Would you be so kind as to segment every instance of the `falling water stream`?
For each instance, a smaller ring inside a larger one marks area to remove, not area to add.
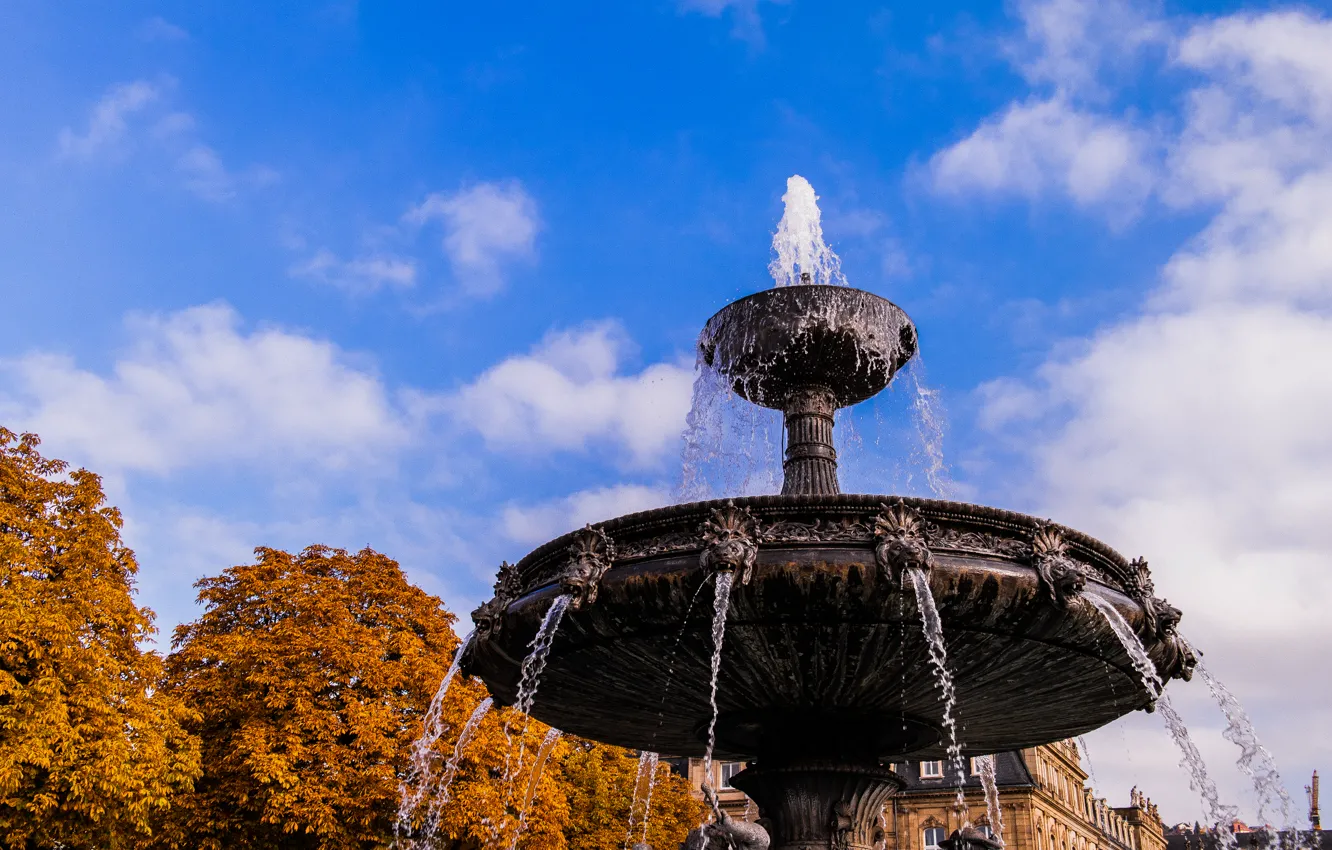
[[[1005,842],[1003,836],[1004,830],[1002,812],[997,784],[995,756],[987,755],[976,758],[978,769],[985,797],[988,819],[993,836],[1002,846]]]
[[[519,840],[525,829],[528,814],[538,786],[543,770],[552,750],[562,734],[560,729],[550,728],[546,733],[535,757],[525,793],[519,809],[519,819],[511,841],[509,850],[516,850]]]
[[[445,675],[432,699],[423,722],[423,732],[412,745],[407,775],[401,787],[401,796],[395,824],[395,834],[411,833],[413,815],[434,784],[435,746],[447,727],[443,717],[444,700],[450,685],[459,672],[462,661],[474,638],[475,632],[470,632],[461,642]]]
[[[710,694],[710,704],[711,712],[704,761],[704,781],[709,789],[712,783],[711,774],[712,759],[716,741],[716,725],[718,713],[717,694],[722,651],[725,633],[726,620],[734,574],[730,572],[719,572],[716,577],[712,630],[713,650],[711,661]]]
[[[494,699],[487,697],[478,704],[471,714],[460,732],[452,754],[446,764],[439,784],[439,788],[432,800],[429,809],[423,836],[428,843],[437,832],[443,808],[451,798],[451,786],[459,771],[466,746],[482,720],[492,707]]]
[[[951,673],[948,668],[946,649],[942,633],[941,620],[932,594],[927,571],[910,568],[907,572],[912,582],[924,633],[928,644],[929,658],[935,673],[936,681],[943,697],[943,721],[949,740],[947,751],[949,763],[957,782],[956,793],[956,806],[965,814],[967,807],[964,790],[965,766],[958,737],[955,717],[956,691]]]
[[[556,598],[548,609],[536,634],[529,645],[530,651],[521,664],[518,690],[515,698],[514,709],[523,719],[516,761],[513,757],[513,742],[511,721],[506,719],[503,730],[506,741],[505,764],[502,781],[505,787],[504,797],[506,810],[513,799],[513,786],[517,776],[523,769],[526,751],[526,733],[530,719],[529,712],[534,702],[556,633],[573,596],[566,593]],[[507,826],[507,812],[504,821],[491,828],[493,844]]]
[[[1284,786],[1272,755],[1260,742],[1248,714],[1235,696],[1200,662],[1196,668],[1229,723],[1222,735],[1241,749],[1237,765],[1251,780],[1257,796],[1259,823],[1266,823],[1266,816],[1274,809],[1280,809],[1282,826],[1289,827],[1294,824],[1294,804]],[[1298,845],[1299,834],[1294,838]]]
[[[635,775],[627,828],[622,850],[630,850],[636,826],[641,825],[643,832],[643,841],[646,842],[646,833],[653,789],[655,784],[657,766],[659,757],[657,753],[644,750],[640,754]],[[643,801],[641,819],[638,815],[640,799]]]
[[[1172,739],[1181,753],[1181,763],[1189,773],[1191,787],[1199,793],[1210,824],[1215,827],[1221,846],[1232,850],[1237,846],[1231,825],[1237,814],[1237,808],[1221,804],[1218,791],[1206,768],[1204,761],[1185,724],[1164,691],[1164,685],[1154,665],[1138,637],[1117,609],[1097,595],[1089,593],[1082,596],[1098,611],[1118,638],[1140,676],[1143,686],[1152,697]]]

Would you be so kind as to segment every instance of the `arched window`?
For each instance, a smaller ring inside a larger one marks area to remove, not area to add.
[[[946,838],[946,832],[944,828],[940,827],[930,827],[923,830],[924,844],[925,850],[938,850],[940,842]]]
[[[1035,831],[1035,840],[1036,850],[1045,850],[1043,839],[1043,828],[1038,824]]]

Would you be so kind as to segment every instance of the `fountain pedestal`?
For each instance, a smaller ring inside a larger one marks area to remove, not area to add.
[[[882,837],[881,813],[886,802],[904,787],[903,779],[888,769],[879,766],[821,762],[803,762],[769,767],[758,764],[731,778],[731,784],[743,791],[758,803],[762,817],[768,821],[772,841],[769,850],[872,850]]]

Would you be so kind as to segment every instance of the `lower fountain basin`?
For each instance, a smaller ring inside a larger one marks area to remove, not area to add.
[[[714,573],[705,567],[703,525],[729,504],[749,517],[754,558],[749,582],[734,581],[718,682],[717,756],[721,757],[842,758],[943,757],[942,709],[912,588],[880,563],[875,520],[891,497],[839,494],[835,496],[769,496],[682,505],[621,517],[598,525],[615,548],[608,569],[598,578],[596,600],[570,606],[553,643],[531,714],[543,722],[606,743],[685,756],[702,756],[712,712],[709,700]],[[936,500],[903,500],[900,506],[918,519],[933,562],[929,582],[938,606],[957,693],[956,717],[965,754],[983,754],[1047,743],[1087,732],[1152,702],[1131,662],[1098,611],[1077,593],[1057,603],[1032,566],[1037,532],[1059,537],[1066,559],[1086,577],[1081,596],[1094,594],[1116,608],[1142,637],[1164,679],[1187,672],[1172,639],[1150,633],[1139,568],[1086,535],[1008,511]],[[515,701],[521,664],[548,608],[559,595],[573,534],[541,546],[518,564],[511,596],[477,610],[478,634],[464,663],[502,704]]]

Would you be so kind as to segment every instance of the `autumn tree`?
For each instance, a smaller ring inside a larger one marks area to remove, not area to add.
[[[396,562],[369,549],[356,553],[314,545],[296,555],[273,549],[256,549],[257,563],[236,566],[196,584],[205,611],[197,621],[178,627],[167,663],[169,692],[197,710],[199,719],[191,725],[202,740],[204,773],[191,794],[183,795],[164,829],[163,845],[195,848],[363,848],[387,846],[410,742],[419,734],[423,713],[458,644],[441,601],[408,583]]]
[[[157,690],[162,670],[161,657],[140,647],[153,633],[152,612],[136,606],[131,596],[137,566],[132,552],[122,544],[120,513],[106,505],[99,477],[86,470],[67,471],[67,464],[40,456],[37,436],[0,429],[0,845],[11,848],[115,848],[147,834],[153,814],[166,807],[172,794],[188,788],[198,771],[198,748],[180,725],[186,713],[177,701]]]
[[[176,631],[175,650],[167,661],[169,691],[199,713],[192,727],[202,740],[204,773],[193,792],[180,797],[158,841],[161,846],[235,850],[274,847],[333,850],[391,847],[402,782],[432,697],[460,643],[450,629],[454,619],[437,600],[409,584],[395,562],[369,549],[355,554],[316,546],[296,555],[270,549],[257,549],[257,560],[198,583],[204,615]],[[482,682],[458,676],[439,705],[444,732],[431,752],[430,783],[398,846],[407,847],[426,830],[433,850],[470,850],[510,846],[522,824],[518,850],[577,850],[623,843],[637,760],[625,751],[568,738],[543,749],[549,728],[508,708],[484,713],[463,747],[458,746],[460,732],[487,694]],[[653,808],[663,816],[649,836],[680,834],[658,846],[673,849],[702,815],[680,780],[659,782]],[[445,790],[439,782],[456,751],[456,770]]]
[[[635,794],[639,760],[636,752],[571,738],[560,762],[561,784],[568,796],[571,816],[565,832],[570,847],[580,850],[619,850],[624,846]],[[673,850],[683,842],[689,830],[705,820],[705,806],[692,795],[690,785],[684,778],[672,773],[665,763],[656,766],[651,793],[651,806],[648,819],[647,842],[659,850]],[[648,783],[645,776],[638,789],[641,797],[636,814],[641,819]],[[634,829],[632,843],[642,839],[641,823]]]

